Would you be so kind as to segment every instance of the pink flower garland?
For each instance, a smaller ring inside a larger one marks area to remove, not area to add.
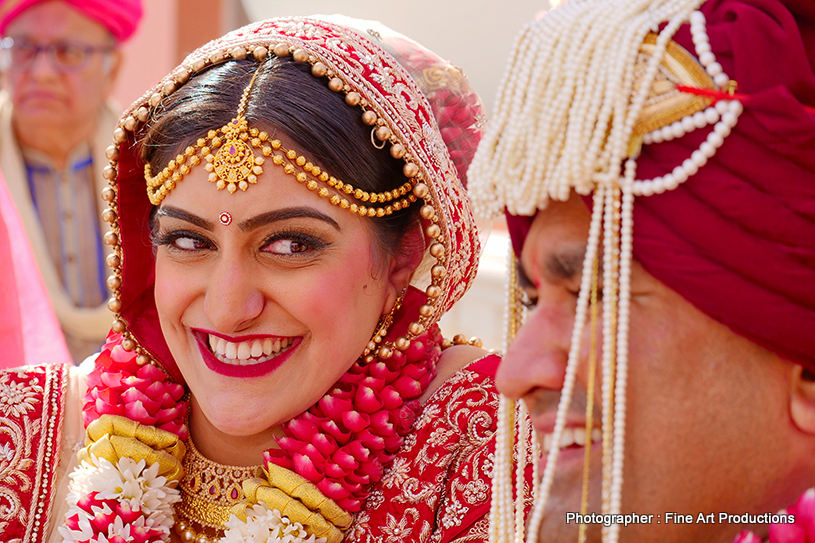
[[[265,461],[292,470],[313,483],[326,495],[348,512],[357,512],[369,494],[368,488],[381,479],[384,469],[400,446],[421,408],[418,400],[435,375],[435,368],[441,353],[442,336],[436,325],[414,340],[405,352],[394,350],[392,358],[366,364],[360,359],[320,401],[307,411],[284,424],[283,429],[285,436],[277,439],[280,449],[270,449],[264,453]]]
[[[130,503],[111,499],[105,500],[98,498],[98,492],[93,492],[78,501],[77,506],[90,517],[90,525],[93,531],[98,534],[108,534],[112,532],[122,532],[125,526],[129,526],[129,536],[127,540],[117,535],[107,537],[108,543],[146,543],[163,541],[162,532],[147,525],[146,518],[141,509],[131,507]],[[78,531],[82,530],[80,515],[76,514],[66,520],[65,525],[68,529]]]
[[[770,524],[768,543],[815,543],[815,488],[811,488],[804,493],[794,505],[788,508],[785,512],[794,515],[796,521],[791,524]],[[733,543],[763,543],[752,531],[743,531],[736,538]]]
[[[102,351],[95,361],[95,368],[88,376],[83,414],[85,427],[104,414],[124,416],[136,422],[171,432],[183,440],[187,440],[188,432],[185,422],[188,409],[188,402],[180,401],[185,391],[182,385],[172,382],[164,372],[152,364],[138,365],[136,352],[124,350],[121,345],[122,335],[111,332]]]
[[[394,349],[392,357],[366,363],[360,358],[321,400],[310,409],[283,425],[284,436],[277,440],[280,449],[269,449],[264,454],[265,461],[290,469],[312,482],[325,494],[349,512],[359,511],[371,485],[382,479],[384,469],[400,446],[421,408],[418,400],[434,377],[436,365],[440,357],[442,337],[437,325],[413,340],[405,353]],[[141,366],[136,363],[137,353],[122,349],[122,335],[111,333],[88,378],[84,409],[85,427],[103,414],[120,415],[140,423],[172,432],[184,441],[189,436],[185,422],[189,403],[181,400],[185,391],[182,385],[172,382],[164,372],[152,364]],[[86,505],[89,513],[110,510],[117,517],[114,506],[89,496],[79,506]],[[104,525],[109,515],[102,513],[99,522]],[[148,542],[152,535],[143,534]]]

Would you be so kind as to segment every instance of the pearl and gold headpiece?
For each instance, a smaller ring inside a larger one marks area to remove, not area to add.
[[[602,514],[620,514],[623,473],[634,198],[671,191],[694,175],[714,155],[735,125],[743,107],[732,95],[735,86],[712,54],[703,13],[697,11],[704,0],[568,0],[524,28],[515,42],[507,75],[500,86],[493,118],[469,171],[471,196],[477,211],[485,215],[533,215],[551,200],[567,200],[573,190],[582,195],[593,194],[592,217],[571,344],[552,441],[559,444],[575,384],[584,332],[602,345]],[[551,446],[542,480],[535,485],[536,502],[528,523],[524,521],[523,487],[512,489],[512,449],[517,448],[519,484],[523,484],[523,467],[530,428],[524,406],[501,398],[490,539],[493,543],[523,540],[528,525],[528,541],[536,542],[554,477],[559,448]],[[686,158],[655,179],[637,179],[637,159],[643,146],[676,138],[713,125],[704,142]],[[515,278],[517,261],[510,250],[508,342],[524,319],[521,293]],[[689,21],[696,58],[671,39],[679,27]],[[586,513],[592,437],[587,436],[581,513]],[[619,537],[619,524],[603,527],[603,541],[616,542]],[[588,376],[596,375],[595,349],[590,348]],[[585,525],[580,526],[579,541],[586,541]],[[590,398],[586,417],[590,422],[593,406]],[[588,394],[594,391],[593,378],[589,376]],[[602,314],[598,301],[602,295]]]
[[[210,130],[205,138],[199,138],[194,146],[189,146],[154,177],[149,163],[144,166],[148,194],[151,204],[158,206],[170,191],[196,166],[205,161],[209,181],[215,183],[217,190],[227,189],[230,194],[239,190],[244,191],[257,182],[267,159],[320,196],[329,199],[330,203],[362,216],[382,217],[405,208],[417,200],[412,192],[415,182],[409,180],[395,190],[378,193],[363,191],[330,175],[304,156],[291,149],[285,148],[280,140],[270,140],[268,133],[249,126],[245,113],[250,93],[257,76],[257,70],[242,95],[235,118],[218,130]],[[372,135],[384,142],[390,137],[390,131],[385,127],[377,127]],[[407,177],[414,178],[419,170],[414,164],[406,164],[403,171]],[[312,70],[315,76],[326,73],[325,65],[316,65]],[[283,48],[278,48],[277,53],[284,57]],[[362,119],[376,120],[364,114]],[[397,148],[395,156],[403,153]],[[348,198],[358,201],[353,204]],[[359,101],[355,96],[351,101]],[[256,149],[262,156],[255,154]]]
[[[336,16],[327,18],[285,18],[260,22],[233,32],[198,49],[177,68],[127,110],[114,133],[114,144],[106,151],[111,163],[103,172],[110,185],[101,195],[110,207],[103,212],[103,219],[112,225],[104,240],[113,250],[106,263],[113,271],[107,282],[113,293],[107,305],[115,314],[113,330],[124,335],[123,348],[138,351],[140,364],[171,357],[160,348],[147,349],[137,337],[139,326],[148,324],[129,312],[144,304],[151,305],[152,255],[143,217],[196,167],[205,167],[215,188],[234,194],[263,181],[262,172],[269,167],[278,167],[330,203],[363,217],[384,217],[420,201],[419,215],[425,242],[424,261],[412,284],[427,296],[417,313],[391,340],[380,337],[366,348],[365,355],[387,358],[395,350],[404,351],[466,292],[475,274],[480,247],[475,221],[462,181],[483,127],[480,101],[460,71],[445,61],[415,50],[416,44],[380,25]],[[233,119],[223,127],[214,127],[155,174],[140,157],[136,143],[162,101],[211,66],[234,60],[258,62],[258,71],[272,55],[306,65],[314,77],[325,81],[328,89],[342,97],[346,105],[359,111],[361,123],[370,128],[370,143],[401,162],[405,179],[392,190],[378,193],[363,191],[347,180],[335,177],[300,152],[272,138],[246,117],[255,78],[245,89]],[[128,285],[124,285],[124,267],[130,268]],[[441,130],[439,124],[457,127],[454,131]],[[148,198],[142,204],[146,180]]]

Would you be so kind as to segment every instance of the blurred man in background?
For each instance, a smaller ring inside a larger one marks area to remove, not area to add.
[[[134,34],[142,17],[142,0],[0,0],[0,63],[3,91],[0,95],[0,168],[19,211],[73,359],[78,361],[98,350],[110,326],[111,316],[106,306],[107,299],[105,249],[100,234],[107,230],[100,225],[100,192],[106,182],[100,173],[108,161],[103,153],[111,141],[120,110],[109,101],[121,63],[120,45]]]

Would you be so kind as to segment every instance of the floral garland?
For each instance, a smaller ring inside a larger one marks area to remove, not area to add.
[[[185,422],[189,408],[183,385],[172,382],[162,370],[152,364],[138,365],[136,352],[122,349],[123,336],[112,331],[88,378],[83,412],[88,445],[78,453],[80,464],[70,476],[69,508],[64,525],[58,528],[64,542],[111,543],[150,543],[168,540],[174,521],[173,504],[181,500],[176,485],[183,475],[184,441],[190,436]],[[411,342],[405,351],[394,350],[391,357],[366,363],[361,358],[313,408],[283,424],[284,436],[277,440],[280,449],[270,449],[263,454],[268,471],[278,465],[308,480],[344,510],[356,513],[368,495],[370,486],[379,481],[421,408],[418,399],[432,380],[441,351],[442,336],[436,325]],[[302,524],[291,520],[261,500],[245,502],[245,520],[232,515],[222,541],[325,543],[326,539],[308,533]]]
[[[147,468],[145,460],[136,461],[123,456],[114,466],[108,459],[92,456],[90,462],[84,460],[72,474],[68,499],[72,505],[65,523],[59,530],[65,541],[85,541],[119,543],[133,541],[138,543],[163,540],[169,535],[173,517],[172,504],[180,500],[178,490],[168,487],[166,478],[158,475],[158,462]]]
[[[320,491],[347,511],[357,512],[369,494],[368,487],[382,478],[384,469],[400,446],[421,408],[418,400],[435,375],[435,366],[441,354],[442,337],[437,325],[412,341],[404,352],[394,349],[391,358],[365,363],[360,359],[342,376],[333,389],[307,411],[283,425],[284,437],[276,439],[281,449],[270,449],[264,453],[264,461],[293,471],[316,485]]]
[[[221,539],[221,543],[294,543],[298,542],[309,543],[324,543],[326,538],[318,538],[313,534],[309,534],[300,523],[292,522],[277,510],[273,510],[261,503],[251,507],[247,515],[247,520],[243,521],[233,515],[227,523],[225,536]]]
[[[115,543],[133,542],[142,543],[168,540],[173,520],[172,504],[180,500],[178,491],[167,477],[159,474],[160,463],[154,459],[150,466],[146,458],[137,459],[115,453],[100,458],[93,451],[95,443],[110,444],[110,438],[93,440],[89,433],[88,441],[93,442],[80,452],[81,463],[70,475],[68,500],[71,505],[64,524],[59,530],[64,542]],[[86,429],[98,421],[125,419],[184,440],[189,436],[185,421],[189,403],[182,400],[185,388],[168,380],[164,372],[152,365],[138,366],[135,353],[124,350],[121,345],[123,339],[120,334],[110,333],[101,354],[96,358],[94,370],[88,375],[83,416]]]
[[[794,516],[794,522],[790,524],[771,524],[769,530],[769,538],[766,543],[815,543],[815,488],[810,488],[800,497],[796,503],[778,514],[790,514]],[[746,530],[737,535],[733,543],[762,543],[761,539],[752,532]]]

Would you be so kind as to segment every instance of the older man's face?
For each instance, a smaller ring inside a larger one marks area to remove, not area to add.
[[[5,70],[4,85],[10,91],[15,113],[16,127],[36,126],[41,129],[64,130],[86,125],[90,119],[94,119],[101,104],[112,91],[114,70],[112,54],[101,49],[111,50],[115,42],[105,27],[82,14],[61,0],[52,0],[29,8],[8,24],[4,35],[13,39],[15,44],[37,47],[56,46],[86,48],[86,61],[77,69],[62,69],[54,66],[48,54],[40,52],[26,70],[12,65]]]
[[[622,496],[622,513],[654,514],[653,523],[621,528],[622,541],[704,541],[729,543],[737,532],[749,528],[766,535],[767,526],[753,527],[729,524],[703,524],[696,522],[698,513],[774,512],[790,503],[781,491],[797,478],[791,462],[785,462],[784,436],[791,426],[788,396],[791,366],[713,321],[634,263],[631,290],[625,469]],[[510,347],[498,373],[498,389],[512,398],[523,398],[529,408],[535,429],[542,442],[552,433],[567,362],[590,216],[584,203],[575,197],[539,212],[526,239],[521,259],[525,291],[534,305],[524,326]],[[567,512],[580,512],[582,475],[585,446],[573,444],[561,449],[541,535],[542,542],[576,542],[578,526],[566,523]],[[584,338],[574,398],[566,420],[570,432],[584,433],[586,425],[588,336]],[[593,443],[591,457],[589,512],[601,513],[601,443]],[[601,378],[599,367],[593,400],[594,428],[600,429]],[[692,514],[692,524],[671,523],[666,513]],[[589,541],[599,541],[599,526],[589,529]]]

